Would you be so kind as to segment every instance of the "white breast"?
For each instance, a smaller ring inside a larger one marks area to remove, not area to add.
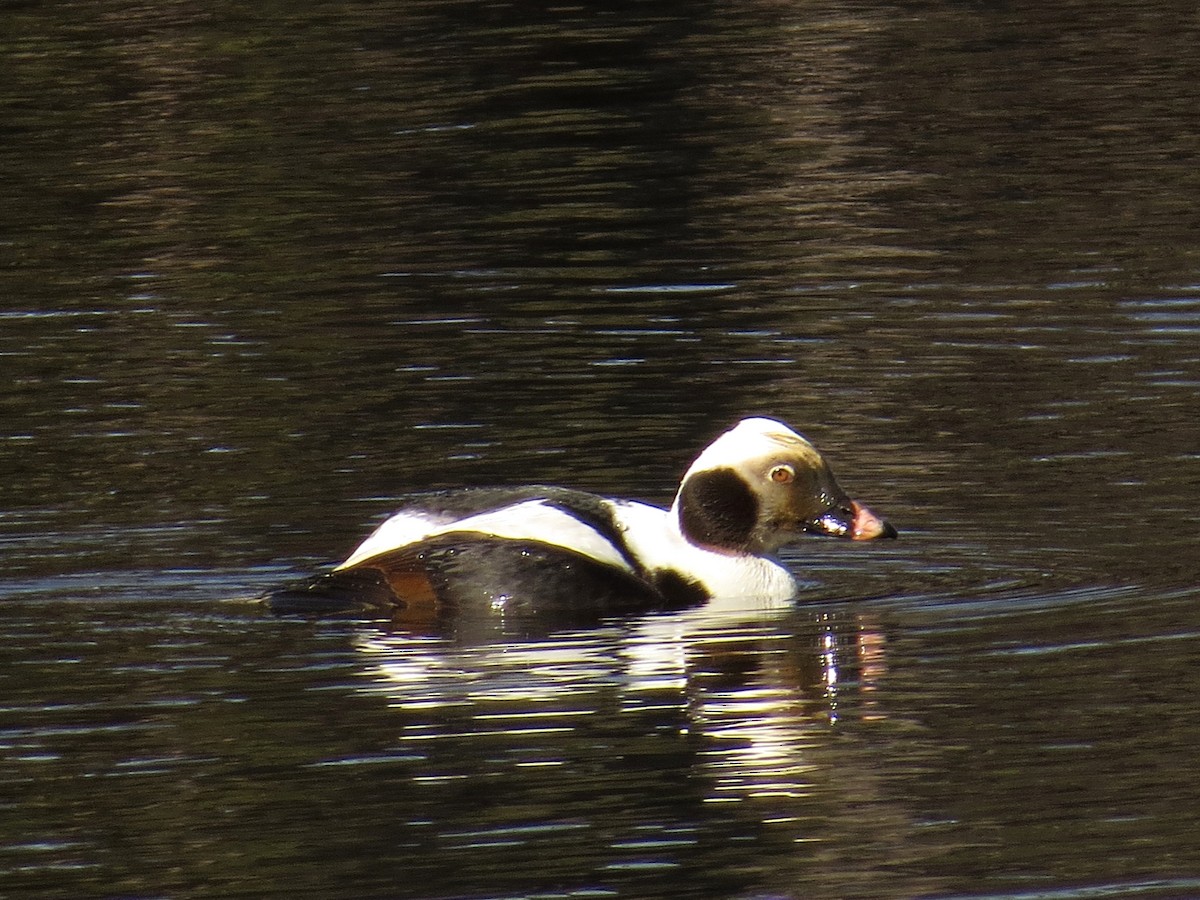
[[[648,570],[674,570],[686,578],[700,582],[715,600],[737,600],[773,603],[789,600],[797,594],[796,580],[784,567],[766,557],[712,551],[696,546],[685,539],[679,530],[675,515],[669,511],[637,502],[615,500],[609,501],[619,525],[624,531],[628,548]]]

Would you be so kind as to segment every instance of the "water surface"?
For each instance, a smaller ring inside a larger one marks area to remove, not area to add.
[[[17,5],[4,16],[0,130],[0,553],[0,893],[17,896],[612,897],[1170,897],[1200,895],[1197,744],[1200,314],[1198,24],[1193,8],[1159,0],[1145,4],[649,5],[536,10],[448,3],[201,9],[187,4]],[[898,525],[901,541],[862,547],[812,539],[784,553],[807,589],[794,609],[696,609],[575,631],[412,634],[378,621],[275,619],[251,600],[260,590],[344,555],[408,490],[543,481],[665,502],[694,452],[744,414],[784,417],[825,450],[845,487]]]

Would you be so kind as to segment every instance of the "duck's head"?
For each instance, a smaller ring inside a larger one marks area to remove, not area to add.
[[[837,483],[826,461],[810,442],[780,422],[764,418],[748,418],[739,423],[705,448],[686,472],[672,507],[682,533],[692,543],[719,551],[755,554],[769,553],[805,533],[865,540],[896,536],[895,529],[864,506],[849,498]]]

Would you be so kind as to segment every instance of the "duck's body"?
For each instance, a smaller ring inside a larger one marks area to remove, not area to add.
[[[400,511],[385,521],[331,574],[310,583],[304,591],[285,592],[292,601],[345,591],[346,585],[374,585],[369,601],[390,603],[410,617],[426,618],[468,613],[513,616],[557,614],[604,615],[693,605],[714,598],[778,603],[796,595],[794,577],[770,556],[778,547],[806,532],[863,539],[895,535],[891,527],[842,493],[823,458],[809,442],[778,421],[748,418],[710,444],[687,470],[671,509],[556,487],[473,489],[417,495]]]

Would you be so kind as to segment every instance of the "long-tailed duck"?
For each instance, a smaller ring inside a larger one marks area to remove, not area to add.
[[[433,621],[452,615],[595,617],[694,605],[712,599],[781,602],[797,593],[795,578],[769,554],[805,533],[864,540],[896,536],[893,527],[842,492],[824,458],[808,440],[776,420],[748,417],[713,441],[687,469],[670,509],[556,487],[486,488],[424,493],[386,520],[331,572],[267,597],[273,608],[282,611],[320,611],[342,606],[388,606],[402,619]]]

